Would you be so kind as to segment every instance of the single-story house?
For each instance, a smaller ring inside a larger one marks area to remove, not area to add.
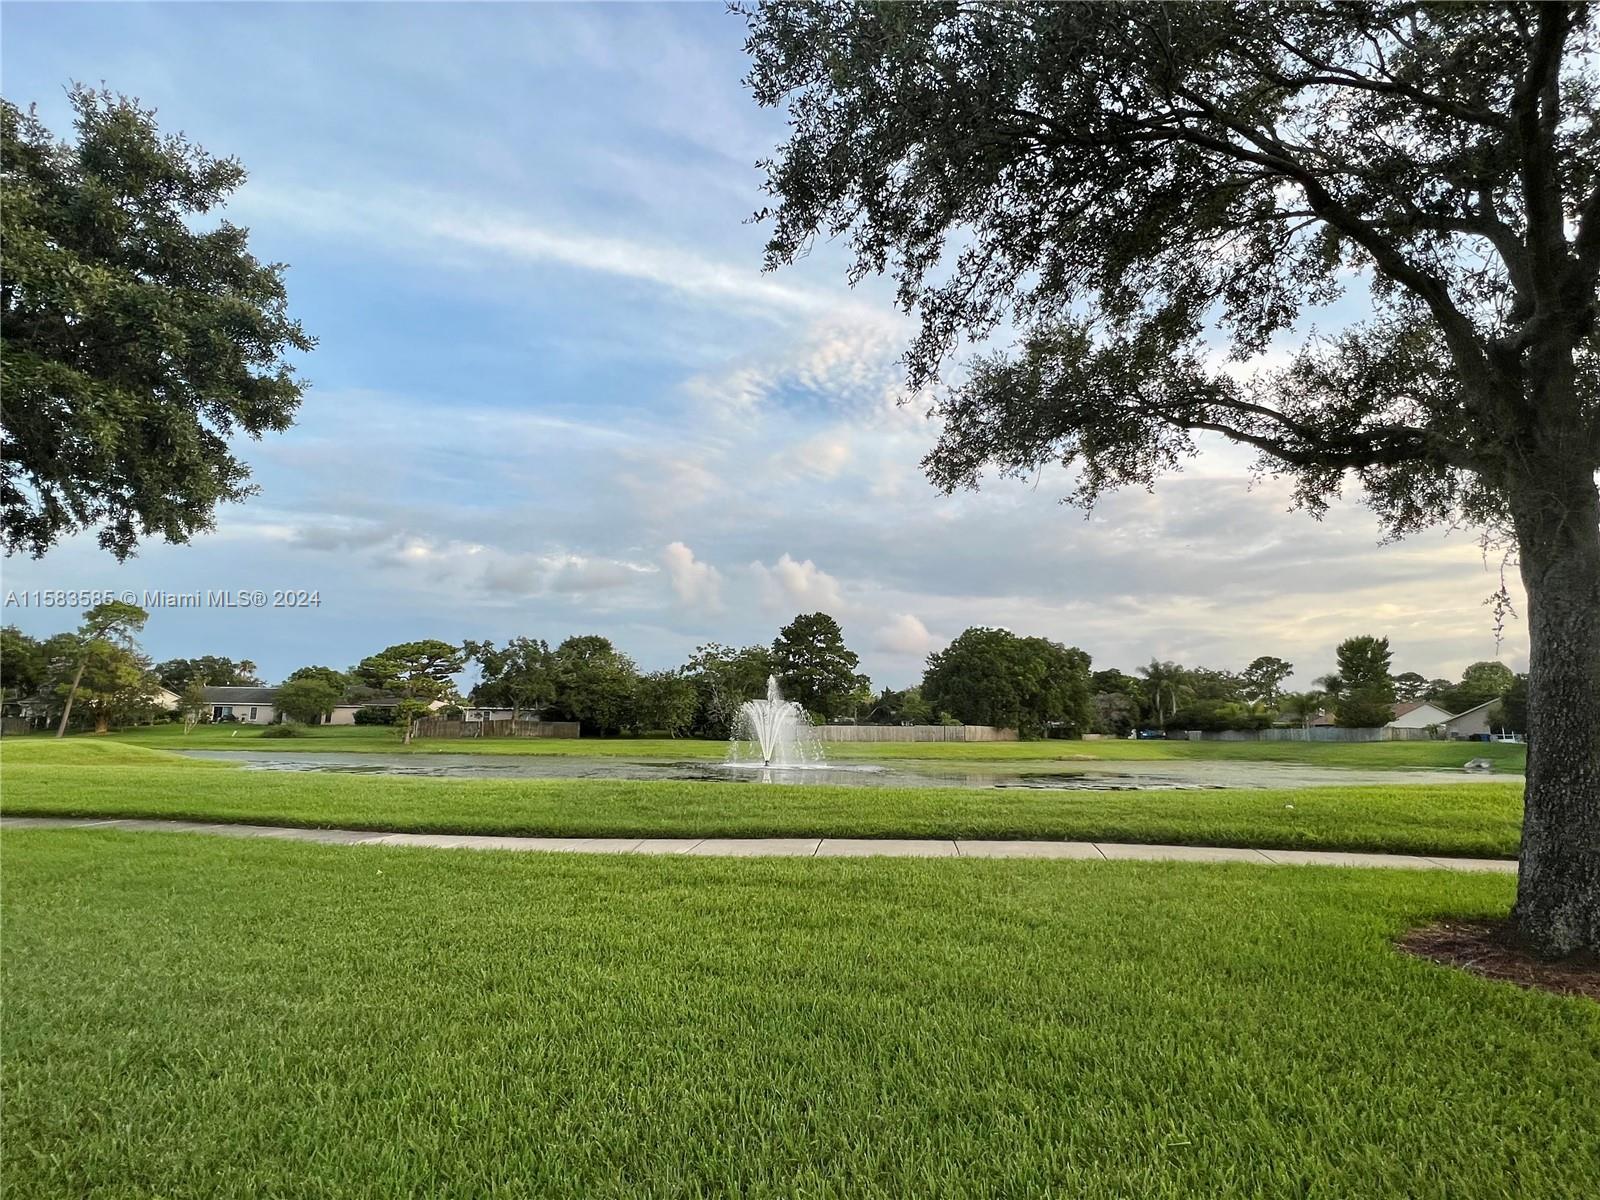
[[[34,695],[5,701],[3,706],[6,716],[23,720],[32,726],[37,727],[59,717],[58,700],[44,695]],[[176,709],[180,702],[180,696],[159,684],[149,696],[155,713],[168,713]]]
[[[471,705],[463,705],[463,720],[470,722],[499,721],[516,719],[527,720],[538,720],[538,710],[529,709],[515,710],[509,707]]]
[[[1387,728],[1423,729],[1431,726],[1442,726],[1453,717],[1451,713],[1431,701],[1422,700],[1396,703],[1393,708],[1394,718],[1387,723]]]
[[[1484,735],[1492,733],[1489,717],[1491,710],[1501,703],[1500,698],[1495,698],[1484,702],[1450,718],[1444,725],[1444,731],[1447,737],[1458,739],[1465,739],[1477,735]]]
[[[275,703],[278,688],[259,686],[205,686],[202,691],[210,709],[209,716],[212,721],[230,720],[251,724],[271,724],[278,718]],[[179,702],[175,696],[173,706]]]
[[[208,718],[213,721],[231,720],[247,724],[272,724],[280,718],[275,705],[278,688],[274,686],[240,687],[207,687],[203,690],[210,709]],[[356,711],[365,707],[392,708],[398,705],[400,699],[390,696],[374,696],[363,698],[347,697],[345,702],[336,705],[322,723],[333,725],[354,725]],[[429,708],[435,710],[446,706],[448,701],[438,700],[430,703]],[[173,696],[168,708],[177,706],[178,697]]]
[[[1439,726],[1442,730],[1452,718],[1452,714],[1431,701],[1407,701],[1395,703],[1392,709],[1394,716],[1384,727],[1391,729],[1425,729],[1431,726]],[[1338,724],[1335,714],[1331,711],[1325,710],[1309,723],[1314,727],[1332,727]]]

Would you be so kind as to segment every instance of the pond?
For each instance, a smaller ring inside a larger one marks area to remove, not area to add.
[[[345,752],[191,750],[180,752],[191,758],[240,763],[253,770],[409,776],[467,779],[560,779],[669,780],[869,787],[1008,788],[1085,791],[1303,788],[1373,784],[1507,781],[1510,776],[1478,774],[1457,770],[1389,770],[1328,768],[1299,764],[1227,761],[1106,762],[1080,765],[1024,763],[969,766],[936,761],[876,764],[853,761],[777,770],[709,761],[657,761],[559,755],[398,754]]]

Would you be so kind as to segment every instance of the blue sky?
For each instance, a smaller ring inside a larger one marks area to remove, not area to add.
[[[7,5],[3,8],[3,93],[67,132],[66,85],[77,79],[134,95],[211,152],[238,156],[251,174],[226,215],[250,228],[257,256],[287,263],[291,308],[320,344],[301,366],[311,386],[292,432],[243,447],[262,493],[219,514],[217,531],[184,548],[154,544],[120,567],[81,537],[36,560],[5,560],[4,589],[315,589],[321,606],[303,611],[156,611],[144,643],[157,658],[208,653],[253,658],[271,680],[309,662],[345,666],[393,641],[605,633],[648,669],[676,665],[701,641],[764,642],[796,611],[833,611],[877,683],[902,686],[919,678],[923,657],[971,624],[994,624],[1083,646],[1099,665],[1129,668],[1154,656],[1235,669],[1262,652],[1297,662],[1302,683],[1332,667],[1333,644],[1352,632],[1390,635],[1398,668],[1452,676],[1478,658],[1525,666],[1525,628],[1514,621],[1498,649],[1485,599],[1499,583],[1499,558],[1485,560],[1472,531],[1437,532],[1382,548],[1374,519],[1352,499],[1320,522],[1289,511],[1286,487],[1250,478],[1248,455],[1219,446],[1155,491],[1108,499],[1089,519],[1054,502],[1070,488],[1062,474],[947,499],[933,492],[917,465],[936,433],[918,404],[898,405],[896,358],[912,330],[881,280],[847,288],[842,254],[825,244],[794,269],[762,274],[758,160],[782,137],[782,118],[756,108],[741,87],[743,26],[719,4]],[[37,634],[71,625],[70,614],[8,607],[4,617]]]

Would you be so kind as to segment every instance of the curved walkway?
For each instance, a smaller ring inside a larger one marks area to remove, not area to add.
[[[561,852],[671,854],[714,856],[862,857],[866,856],[1181,861],[1419,869],[1516,873],[1517,863],[1510,860],[1347,852],[1160,845],[1074,841],[794,838],[563,838],[391,832],[213,823],[160,819],[110,819],[31,817],[0,817],[0,828],[87,828],[150,832],[184,832],[236,837],[262,837],[328,844]]]

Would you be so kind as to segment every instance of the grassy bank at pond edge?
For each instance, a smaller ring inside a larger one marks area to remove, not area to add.
[[[1520,782],[1239,790],[1084,792],[1025,789],[857,788],[718,782],[583,780],[469,780],[248,770],[108,741],[70,740],[64,744],[23,742],[7,748],[0,811],[10,815],[148,817],[422,832],[605,837],[717,836],[1056,839],[1511,857],[1517,852],[1522,812]]]

